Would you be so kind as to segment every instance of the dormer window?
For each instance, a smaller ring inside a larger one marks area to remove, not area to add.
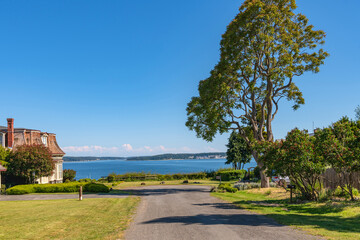
[[[47,135],[42,135],[41,138],[43,144],[47,147]]]

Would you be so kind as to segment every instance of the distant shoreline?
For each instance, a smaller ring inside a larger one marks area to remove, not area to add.
[[[154,159],[133,160],[123,159],[101,159],[83,160],[64,160],[64,162],[75,162],[73,163],[80,162],[85,162],[102,161],[115,161],[119,160],[124,161],[130,161],[128,162],[135,161],[161,161],[184,160],[208,160],[212,159],[213,160],[222,159],[226,159],[226,157],[222,158],[210,158],[188,159]]]
[[[77,157],[73,156],[66,156],[63,158],[64,162],[77,162],[92,161],[111,160],[115,160],[138,161],[148,161],[171,160],[188,160],[211,159],[225,159],[226,157],[226,153],[224,152],[210,152],[206,153],[171,153],[158,155],[148,156],[126,157],[103,157],[85,156],[81,156]]]

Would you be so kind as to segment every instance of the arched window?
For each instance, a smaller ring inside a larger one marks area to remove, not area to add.
[[[47,141],[47,137],[49,137],[45,134],[41,136],[42,143],[46,146],[48,146]]]

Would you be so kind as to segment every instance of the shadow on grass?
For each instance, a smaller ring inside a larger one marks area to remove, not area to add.
[[[356,233],[360,233],[360,214],[353,217],[331,216],[325,214],[338,213],[344,210],[347,205],[343,204],[334,206],[329,205],[319,206],[314,206],[305,204],[293,205],[282,205],[283,208],[279,207],[274,211],[273,206],[259,205],[255,204],[251,204],[247,201],[235,201],[234,204],[242,206],[246,205],[246,209],[255,210],[261,210],[265,209],[272,208],[272,212],[264,215],[275,220],[281,224],[297,226],[302,226],[307,225],[332,231]]]

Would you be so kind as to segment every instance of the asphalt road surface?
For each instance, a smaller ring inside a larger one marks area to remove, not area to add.
[[[274,221],[262,215],[255,214],[251,212],[237,208],[216,198],[209,195],[209,187],[205,186],[169,185],[159,185],[139,188],[132,190],[143,197],[133,222],[130,227],[126,232],[125,239],[130,240],[186,240],[190,239],[203,240],[237,240],[244,239],[248,240],[253,239],[280,240],[289,239],[293,240],[298,239],[317,239],[317,238],[295,229],[278,224]]]

